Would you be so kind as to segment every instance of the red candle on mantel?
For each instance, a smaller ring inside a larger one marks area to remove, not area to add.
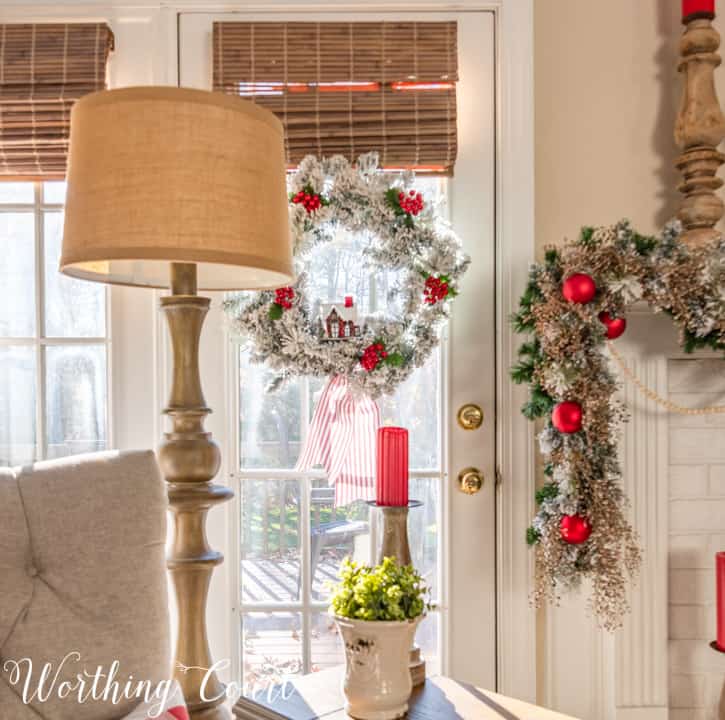
[[[682,0],[682,15],[683,21],[693,16],[710,17],[714,17],[715,13],[715,0]]]
[[[408,484],[409,478],[408,469],[408,432],[405,428],[385,426],[378,429],[377,440],[377,472],[376,495],[377,504],[383,506],[408,506]]]
[[[725,651],[725,552],[718,552],[716,555],[716,572],[717,594],[716,598],[717,610],[717,637],[716,644],[720,650]]]

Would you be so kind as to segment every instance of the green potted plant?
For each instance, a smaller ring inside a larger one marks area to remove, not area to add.
[[[390,720],[401,717],[407,712],[412,686],[409,668],[409,654],[417,626],[430,606],[427,602],[429,591],[422,578],[412,566],[401,566],[392,558],[386,557],[380,565],[373,567],[359,565],[347,559],[342,564],[339,583],[333,587],[330,610],[335,619],[345,647],[346,669],[343,685],[346,713],[359,720]]]

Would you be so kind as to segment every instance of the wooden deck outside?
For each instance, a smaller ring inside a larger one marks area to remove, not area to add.
[[[294,602],[299,600],[298,587],[300,580],[300,556],[295,550],[262,558],[242,559],[242,598],[244,603]],[[326,548],[321,554],[312,583],[312,598],[316,601],[324,601],[328,594],[325,590],[326,583],[338,581],[338,569],[342,560],[350,552],[333,548]]]

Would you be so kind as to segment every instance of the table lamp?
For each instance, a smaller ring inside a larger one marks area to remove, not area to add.
[[[169,87],[141,87],[104,91],[85,96],[74,105],[71,116],[68,180],[61,271],[73,277],[108,283],[171,289],[171,294],[161,298],[161,308],[168,321],[173,352],[173,381],[167,409],[172,425],[157,453],[168,491],[174,527],[168,562],[178,604],[178,634],[175,670],[193,718],[211,720],[230,717],[223,704],[224,687],[213,674],[201,695],[205,669],[213,667],[206,630],[206,604],[212,571],[224,558],[209,547],[204,526],[208,509],[233,497],[231,489],[211,484],[220,466],[220,452],[203,425],[209,411],[202,392],[198,361],[200,332],[211,300],[197,295],[197,288],[209,290],[261,289],[289,285],[293,274],[286,191],[282,125],[272,113],[246,101],[223,94]]]

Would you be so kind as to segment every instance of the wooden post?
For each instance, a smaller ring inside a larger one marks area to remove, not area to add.
[[[681,39],[678,69],[685,79],[681,105],[675,128],[675,139],[682,152],[676,163],[684,178],[678,189],[684,196],[678,215],[684,229],[683,240],[692,246],[699,246],[712,242],[720,236],[715,226],[723,214],[723,202],[715,192],[724,182],[716,176],[719,166],[725,162],[725,156],[717,150],[725,135],[725,121],[715,90],[714,71],[722,61],[717,51],[720,45],[720,35],[712,26],[713,12],[696,10],[684,16],[685,31]]]

